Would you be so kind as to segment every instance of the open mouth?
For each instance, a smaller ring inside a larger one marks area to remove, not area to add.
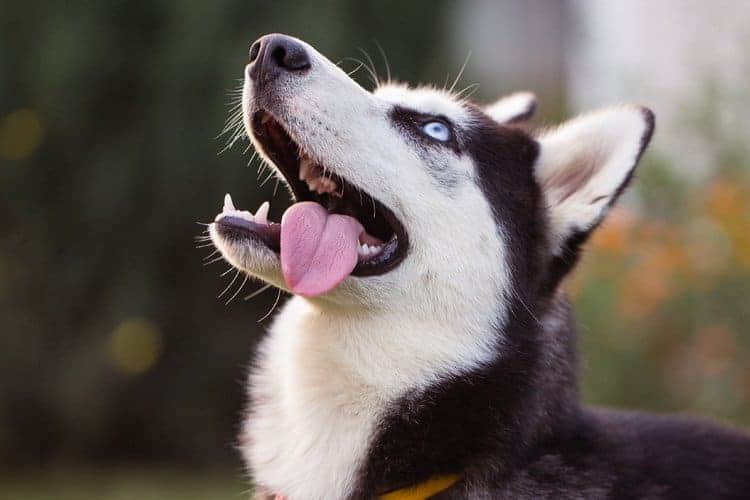
[[[225,237],[258,241],[280,255],[285,278],[290,268],[302,268],[325,282],[324,289],[334,286],[348,275],[371,276],[385,273],[396,267],[404,258],[408,249],[408,238],[403,226],[392,211],[370,194],[360,189],[310,157],[270,113],[262,110],[254,113],[252,120],[252,133],[268,158],[272,160],[291,188],[295,202],[285,213],[280,224],[268,220],[268,201],[254,213],[236,210],[228,194],[222,212],[216,219],[217,228]],[[320,273],[332,271],[337,276],[321,278]]]

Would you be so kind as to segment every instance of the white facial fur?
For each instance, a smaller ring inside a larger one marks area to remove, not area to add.
[[[335,498],[347,494],[372,436],[371,430],[388,404],[409,391],[417,391],[446,376],[473,369],[495,356],[497,337],[487,334],[505,320],[504,300],[509,272],[504,262],[505,246],[488,202],[474,181],[475,169],[468,155],[460,157],[448,148],[437,147],[425,157],[393,122],[389,114],[396,104],[421,112],[446,116],[459,127],[471,125],[468,111],[445,92],[429,89],[409,89],[404,86],[382,86],[373,94],[365,91],[336,66],[306,45],[313,60],[309,73],[278,90],[277,107],[271,111],[295,140],[318,162],[374,196],[393,211],[409,234],[410,252],[397,268],[380,276],[347,278],[337,289],[315,300],[294,297],[283,307],[264,342],[250,386],[253,407],[243,426],[242,450],[254,479],[262,486],[293,498]],[[211,237],[228,262],[250,274],[283,288],[277,256],[262,246],[225,241],[212,226]],[[458,179],[448,195],[430,172],[433,160]],[[251,83],[246,82],[243,104],[248,111],[255,96]]]
[[[314,160],[375,197],[392,210],[403,224],[409,236],[410,250],[404,261],[395,269],[380,276],[347,278],[337,289],[321,297],[316,301],[390,309],[409,308],[413,302],[424,302],[426,285],[431,289],[429,302],[437,314],[447,314],[444,305],[459,307],[464,290],[485,287],[493,294],[502,287],[506,271],[502,265],[493,265],[491,270],[483,269],[483,256],[495,255],[494,263],[502,263],[503,247],[490,207],[473,181],[474,169],[468,157],[460,158],[448,148],[436,148],[429,156],[458,181],[449,197],[430,173],[430,166],[404,133],[393,124],[390,113],[395,103],[422,112],[446,116],[459,126],[469,125],[469,112],[447,93],[430,89],[409,90],[404,86],[382,86],[373,95],[361,88],[339,68],[306,44],[312,59],[312,67],[308,74],[287,81],[274,91],[278,97],[273,113],[294,138]],[[277,256],[262,246],[237,244],[226,241],[211,227],[210,232],[214,242],[229,262],[250,274],[283,288]],[[242,103],[246,111],[246,127],[250,130],[248,111],[255,96],[252,83],[247,79]],[[477,258],[459,268],[451,264],[473,253]],[[476,283],[476,275],[486,276],[483,284]]]

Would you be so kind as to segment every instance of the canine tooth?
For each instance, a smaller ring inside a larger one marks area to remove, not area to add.
[[[261,119],[261,123],[264,124],[268,122],[271,118],[271,115],[267,113],[263,115]]]
[[[233,202],[230,193],[226,193],[224,199],[223,212],[228,212],[235,211],[236,209],[233,204]]]
[[[259,207],[256,212],[254,216],[257,222],[262,223],[267,223],[267,218],[270,206],[269,201],[264,201]]]
[[[308,187],[312,190],[317,190],[320,180],[320,178],[315,178],[311,179],[307,180]]]

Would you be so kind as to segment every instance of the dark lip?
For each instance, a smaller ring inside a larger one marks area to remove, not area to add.
[[[280,252],[280,224],[276,223],[260,224],[237,217],[227,216],[216,222],[217,227],[222,237],[232,240],[235,239],[249,239],[258,241],[276,253]]]
[[[310,191],[304,181],[299,180],[299,158],[294,148],[297,147],[281,123],[274,115],[263,109],[255,109],[252,114],[252,133],[265,155],[270,158],[289,184],[295,201],[313,201],[328,207],[331,212],[355,216],[337,205],[343,203],[338,199]],[[373,276],[383,274],[397,267],[408,253],[409,245],[408,234],[400,221],[391,210],[369,193],[357,190],[369,198],[366,202],[368,207],[372,206],[379,219],[376,228],[369,224],[374,233],[383,232],[385,223],[395,237],[387,240],[381,252],[375,256],[358,262],[351,274],[357,276]],[[235,217],[225,217],[217,222],[217,227],[223,236],[230,238],[245,238],[257,241],[279,254],[280,224],[272,223],[266,226]],[[261,121],[265,114],[270,114],[271,118],[286,137],[271,137],[271,134],[279,134],[279,130],[270,128]],[[345,179],[335,176],[340,185],[355,187]],[[276,147],[276,143],[289,140],[289,147]],[[367,229],[367,224],[357,217]]]

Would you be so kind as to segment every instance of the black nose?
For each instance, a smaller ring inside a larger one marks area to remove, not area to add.
[[[303,44],[291,37],[280,34],[271,34],[262,37],[253,43],[249,51],[250,75],[255,80],[261,79],[265,81],[275,77],[284,72],[299,72],[309,69],[311,65],[309,55]]]

